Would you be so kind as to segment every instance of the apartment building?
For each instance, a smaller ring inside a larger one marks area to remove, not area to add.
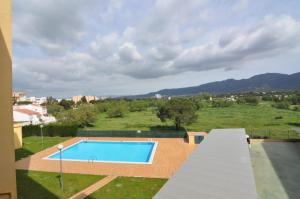
[[[14,152],[14,136],[13,127],[12,94],[12,26],[11,28],[12,20],[12,0],[1,0],[0,3],[0,70],[0,119],[0,162],[0,199],[13,199],[17,198],[16,189],[15,157]]]
[[[73,96],[72,99],[74,102],[75,103],[76,103],[80,102],[83,97],[85,97],[88,103],[89,102],[93,100],[98,100],[98,97],[94,96],[85,96],[79,95],[77,96]]]

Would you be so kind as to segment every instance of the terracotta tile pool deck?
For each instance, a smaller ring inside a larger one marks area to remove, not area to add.
[[[157,141],[158,143],[152,164],[107,163],[101,162],[91,162],[69,161],[63,161],[63,173],[75,173],[86,174],[105,175],[130,176],[137,177],[166,178],[171,177],[180,166],[187,158],[197,145],[191,145],[184,141],[184,139],[178,138],[133,138],[89,137],[88,140],[123,141]],[[59,172],[59,161],[55,160],[45,160],[43,158],[48,156],[57,151],[56,145],[53,147],[49,148],[16,162],[16,169],[32,170],[54,172]],[[82,137],[76,137],[61,143],[66,147],[86,138]]]

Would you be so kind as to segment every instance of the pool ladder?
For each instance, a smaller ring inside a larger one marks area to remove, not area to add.
[[[90,156],[89,160],[88,158],[88,163],[94,163],[95,160],[97,160],[97,157],[95,156]]]

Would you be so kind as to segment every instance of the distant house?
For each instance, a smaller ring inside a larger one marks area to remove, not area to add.
[[[14,122],[21,123],[23,125],[28,125],[32,124],[34,125],[41,124],[41,114],[40,114],[37,112],[25,109],[18,109],[13,111],[13,116]]]
[[[26,97],[26,93],[24,92],[13,92],[13,99],[17,102],[29,102],[33,104],[40,105],[47,102],[47,97],[37,97],[33,96],[29,97]]]
[[[161,99],[162,97],[162,95],[160,94],[155,94],[155,98],[157,99]]]
[[[30,97],[25,100],[28,101],[29,101],[33,103],[33,104],[40,105],[47,102],[47,98],[45,97]]]
[[[47,108],[44,106],[37,105],[33,104],[29,104],[27,105],[17,105],[13,106],[13,110],[22,109],[30,110],[36,112],[37,112],[42,115],[48,114],[47,113]]]
[[[14,122],[20,123],[23,125],[30,125],[30,124],[34,125],[51,123],[56,121],[55,117],[52,116],[47,113],[47,111],[46,107],[44,107],[36,105],[28,104],[30,105],[22,105],[14,106],[13,109],[13,114]]]

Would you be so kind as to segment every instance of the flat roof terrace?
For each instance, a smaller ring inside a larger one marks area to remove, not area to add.
[[[169,180],[157,194],[154,198],[159,199],[163,199],[167,198],[178,199],[186,198],[193,199],[199,198],[212,199],[228,198],[233,199],[256,199],[257,197],[255,183],[251,163],[248,146],[244,129],[213,129],[206,138],[194,151],[188,159]]]
[[[268,141],[264,141],[262,140],[253,142],[251,150],[251,155],[258,197],[260,199],[270,198],[271,199],[299,199],[300,197],[300,142]]]

